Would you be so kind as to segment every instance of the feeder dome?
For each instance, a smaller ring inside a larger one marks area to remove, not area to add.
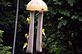
[[[46,4],[43,0],[31,0],[26,6],[26,10],[35,11],[48,11],[48,8]]]

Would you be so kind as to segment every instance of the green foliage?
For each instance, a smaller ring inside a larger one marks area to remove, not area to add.
[[[77,51],[74,46],[78,46],[74,44],[77,43],[73,40],[75,40],[78,35],[79,37],[79,32],[82,31],[82,30],[78,28],[81,27],[82,27],[81,25],[82,21],[82,16],[81,12],[82,14],[81,9],[82,11],[81,5],[78,4],[81,4],[80,1],[76,0],[48,0],[50,1],[45,0],[48,5],[49,10],[44,16],[44,24],[46,35],[46,48],[48,49],[48,53],[46,54],[75,54],[76,50]],[[79,5],[79,9],[78,7]]]
[[[2,44],[3,40],[2,39],[3,35],[2,35],[4,31],[0,30],[0,54],[11,54],[11,52],[9,50],[12,48],[9,46],[5,46]]]
[[[66,9],[62,8],[61,9],[57,9],[59,13],[60,13],[66,16],[70,16],[70,11]]]
[[[2,43],[3,42],[2,38],[3,36],[2,35],[4,31],[0,30],[0,43]],[[1,47],[3,45],[1,44],[0,44]]]
[[[61,20],[60,22],[59,20],[58,28],[61,28],[61,26],[65,26],[67,24],[67,20]]]
[[[75,0],[65,0],[69,3],[67,4],[70,4],[70,6],[74,6],[72,5],[77,1]]]

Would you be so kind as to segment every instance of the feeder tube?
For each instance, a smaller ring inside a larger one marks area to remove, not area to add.
[[[38,24],[37,33],[36,46],[36,51],[38,52],[42,52],[42,30],[43,18],[43,12],[40,12],[38,18]]]
[[[28,44],[26,52],[31,53],[33,53],[33,47],[34,35],[34,11],[30,11],[30,22],[29,31],[29,35]]]

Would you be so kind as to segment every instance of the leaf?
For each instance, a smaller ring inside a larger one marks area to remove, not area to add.
[[[82,21],[82,17],[79,17],[79,21]]]
[[[5,31],[0,30],[0,33],[3,33]]]
[[[71,19],[77,19],[79,17],[76,15],[72,15]]]
[[[69,6],[73,6],[73,4],[77,1],[73,0],[65,0],[71,5]]]
[[[64,26],[67,24],[67,20],[63,20],[62,23]]]
[[[58,0],[53,0],[53,2],[58,2]]]
[[[64,17],[60,17],[59,19],[58,17],[58,20],[62,20],[63,18]]]
[[[63,8],[59,9],[58,8],[58,12],[66,16],[70,16],[70,11],[66,9],[61,9]]]
[[[63,23],[59,22],[58,26],[58,30],[62,25],[62,24]]]
[[[69,45],[72,45],[72,42],[70,41],[68,41]]]
[[[56,48],[56,54],[60,54],[60,48]]]
[[[4,44],[0,44],[0,47],[4,46],[2,45]]]
[[[11,54],[11,52],[7,51],[6,54]]]
[[[64,26],[67,24],[67,20],[61,20],[58,25],[58,30],[61,26],[65,25]]]
[[[3,41],[0,37],[0,43],[3,42]]]

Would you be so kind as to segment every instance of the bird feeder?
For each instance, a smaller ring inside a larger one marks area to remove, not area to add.
[[[43,19],[43,15],[44,11],[48,11],[48,8],[46,4],[43,0],[32,0],[27,4],[26,9],[27,10],[31,11],[30,12],[30,22],[29,31],[29,35],[28,46],[26,51],[30,53],[33,53],[33,47],[34,33],[34,15],[35,11],[39,11],[38,22],[37,32],[36,45],[36,51],[38,52],[42,52],[42,29]]]

